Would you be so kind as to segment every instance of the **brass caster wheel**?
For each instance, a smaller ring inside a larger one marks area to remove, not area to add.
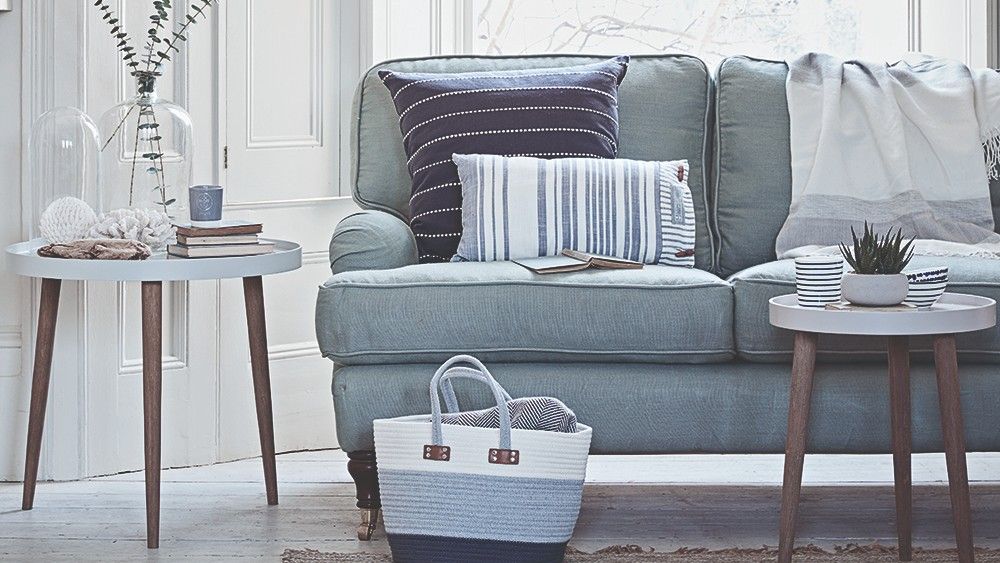
[[[380,509],[374,508],[376,509],[361,509],[361,522],[357,529],[357,533],[359,541],[370,541],[378,524],[379,519]]]

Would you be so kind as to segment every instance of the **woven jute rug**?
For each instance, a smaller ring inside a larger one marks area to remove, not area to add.
[[[657,563],[661,562],[678,563],[720,563],[724,562],[743,563],[775,561],[777,554],[776,548],[766,546],[756,549],[735,548],[718,550],[711,550],[703,548],[684,548],[671,552],[660,552],[634,545],[619,546],[608,546],[593,553],[587,553],[568,547],[565,558],[566,563]],[[893,562],[898,561],[896,548],[878,544],[864,545],[849,544],[826,550],[810,545],[795,548],[795,562]],[[348,554],[326,553],[315,550],[297,550],[287,549],[282,556],[282,563],[391,563],[391,556],[382,554]],[[913,554],[913,562],[950,563],[957,561],[957,553],[954,549],[930,550],[915,548]],[[980,562],[1000,562],[1000,550],[976,548],[976,560]]]

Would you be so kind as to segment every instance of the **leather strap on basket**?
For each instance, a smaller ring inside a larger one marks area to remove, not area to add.
[[[519,451],[517,450],[490,448],[488,461],[492,464],[515,465],[519,464]]]
[[[425,445],[423,458],[428,460],[437,461],[449,461],[451,453],[450,452],[450,447],[446,446],[432,445]]]

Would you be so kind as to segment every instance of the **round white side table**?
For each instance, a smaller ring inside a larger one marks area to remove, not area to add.
[[[955,334],[991,328],[996,324],[996,303],[991,298],[946,292],[931,308],[896,311],[853,309],[842,310],[799,307],[795,294],[778,296],[769,301],[770,324],[795,331],[779,531],[779,562],[791,562],[797,509],[800,492],[818,334],[840,334],[885,337],[887,341],[894,472],[899,559],[907,562],[912,558],[911,481],[910,457],[911,453],[909,347],[908,336],[932,335],[943,437],[956,539],[960,562],[971,562],[974,558],[969,493],[959,387]]]
[[[38,239],[11,245],[6,250],[8,269],[15,274],[42,279],[31,393],[22,503],[22,510],[31,510],[33,503],[49,382],[61,280],[141,281],[142,321],[144,441],[147,536],[147,548],[157,548],[159,544],[161,379],[162,373],[162,282],[234,278],[242,278],[248,327],[252,373],[268,505],[277,505],[277,492],[273,424],[262,280],[262,276],[295,270],[301,266],[301,247],[296,243],[278,240],[267,240],[275,245],[275,252],[255,256],[187,259],[158,253],[145,260],[137,261],[67,259],[39,257],[36,250],[45,242]]]

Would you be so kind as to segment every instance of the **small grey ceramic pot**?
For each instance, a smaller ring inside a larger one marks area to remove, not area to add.
[[[223,187],[218,185],[197,185],[189,187],[190,212],[192,224],[196,225],[210,224],[220,222],[222,217],[223,195]]]
[[[842,285],[842,295],[843,299],[855,305],[866,306],[892,306],[900,304],[907,297],[909,282],[905,274],[875,275],[867,275],[850,272],[843,276]]]

